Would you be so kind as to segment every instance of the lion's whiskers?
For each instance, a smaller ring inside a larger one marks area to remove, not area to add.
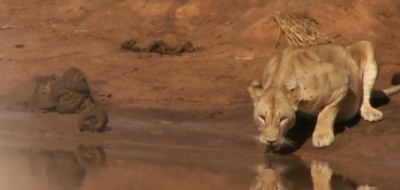
[[[279,146],[278,148],[280,149],[284,147],[293,147],[297,144],[295,142],[287,138],[284,138],[282,142]]]

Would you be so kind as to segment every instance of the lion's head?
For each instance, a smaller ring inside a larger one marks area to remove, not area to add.
[[[291,106],[290,102],[282,91],[272,88],[267,89],[263,89],[261,84],[255,81],[249,86],[248,90],[253,100],[254,104],[254,112],[253,114],[254,120],[260,132],[259,141],[266,146],[267,151],[276,151],[286,145],[292,145],[292,142],[285,138],[287,131],[294,126],[296,118],[295,109]]]

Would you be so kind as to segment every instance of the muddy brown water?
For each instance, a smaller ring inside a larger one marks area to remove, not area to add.
[[[47,114],[16,112],[0,112],[0,190],[4,189],[23,190],[27,189],[56,190],[79,190],[102,189],[110,190],[143,189],[167,190],[194,189],[299,189],[372,189],[376,186],[380,189],[400,189],[398,178],[400,165],[396,160],[383,159],[370,161],[359,159],[354,160],[331,156],[321,158],[311,154],[302,154],[280,155],[264,153],[258,145],[251,141],[253,133],[240,123],[216,122],[190,122],[161,120],[143,121],[130,118],[126,115],[112,113],[111,131],[104,133],[80,133],[76,126],[76,115],[62,115],[54,113]],[[339,151],[343,148],[336,142],[336,148],[317,151],[329,155],[332,150]]]
[[[3,137],[0,143],[0,189],[7,189],[20,190],[31,189],[52,190],[57,189],[74,190],[105,189],[109,190],[138,189],[178,189],[218,189],[222,190],[247,189],[319,189],[314,186],[317,182],[312,178],[310,168],[311,163],[317,162],[329,171],[334,171],[325,183],[329,185],[331,189],[351,189],[364,188],[368,185],[372,188],[378,184],[357,184],[345,175],[336,173],[334,168],[330,167],[331,163],[315,160],[311,161],[293,156],[289,156],[266,154],[256,151],[237,150],[238,151],[181,147],[152,144],[107,145],[87,144],[81,144],[74,142],[51,141],[43,139],[32,142],[28,140],[11,140]],[[388,187],[396,187],[395,181],[387,181],[383,188]]]

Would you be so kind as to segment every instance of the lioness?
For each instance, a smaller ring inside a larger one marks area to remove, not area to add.
[[[269,62],[264,72],[262,85],[255,81],[247,88],[254,103],[254,120],[260,132],[259,141],[266,146],[267,150],[273,151],[278,150],[284,145],[291,145],[290,141],[285,138],[286,132],[295,125],[296,113],[300,116],[306,118],[317,118],[317,123],[312,136],[312,142],[315,147],[323,147],[328,146],[334,142],[333,126],[335,121],[343,121],[351,119],[360,111],[362,118],[371,122],[382,120],[382,112],[372,107],[370,103],[371,92],[378,73],[378,67],[375,60],[373,45],[367,41],[361,41],[346,47],[331,44],[311,46],[304,48],[288,48]],[[400,84],[382,91],[387,95],[398,93],[400,89]]]

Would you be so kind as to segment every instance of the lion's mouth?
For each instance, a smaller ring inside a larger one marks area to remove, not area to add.
[[[263,145],[266,152],[275,153],[281,153],[289,151],[290,153],[295,147],[296,149],[296,143],[286,138],[283,139],[272,143],[266,142],[262,142]]]
[[[279,151],[281,146],[279,145],[281,144],[275,143],[265,143],[264,146],[266,151],[269,152],[275,152]]]

